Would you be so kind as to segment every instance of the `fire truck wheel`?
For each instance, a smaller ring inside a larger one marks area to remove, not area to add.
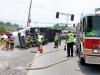
[[[85,65],[85,61],[83,57],[80,58],[80,63],[81,65]]]

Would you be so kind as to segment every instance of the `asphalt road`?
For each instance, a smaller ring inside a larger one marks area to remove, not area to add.
[[[47,68],[35,70],[29,70],[28,75],[100,75],[100,65],[88,65],[90,64],[84,65],[80,65],[78,55],[75,51],[74,54],[75,57],[71,58],[71,59],[57,64]],[[56,62],[67,58],[66,55],[67,57],[67,52],[63,50],[61,51],[59,51],[47,54],[40,57],[36,59],[36,60],[31,66],[32,68],[36,68],[46,66]],[[56,50],[63,49],[64,45],[64,42],[62,42],[62,46],[58,46],[60,47],[58,49],[54,49],[53,47],[53,43],[50,43],[44,46],[43,45],[44,53],[50,51]],[[40,55],[42,54],[37,53],[36,56]]]
[[[27,49],[20,49],[16,48],[12,51],[4,51],[0,50],[0,75],[100,75],[100,65],[80,65],[78,55],[75,51],[74,57],[67,61],[62,62],[47,68],[35,70],[27,70],[25,69],[26,65],[27,65],[34,59],[35,55],[37,56],[42,54],[38,53],[35,53],[31,51],[35,51],[38,49],[36,48],[32,48],[25,50]],[[36,60],[31,66],[32,68],[36,68],[46,66],[56,62],[67,58],[66,55],[67,57],[67,52],[63,50],[64,44],[64,42],[62,42],[62,46],[61,47],[60,45],[58,49],[54,49],[53,47],[53,43],[50,43],[44,46],[43,47],[44,50],[43,53],[51,51],[63,49],[60,51],[59,51],[43,55],[36,59]]]

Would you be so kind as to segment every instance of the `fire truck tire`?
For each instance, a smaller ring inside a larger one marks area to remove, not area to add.
[[[85,65],[85,61],[83,57],[80,57],[80,63],[81,65]]]

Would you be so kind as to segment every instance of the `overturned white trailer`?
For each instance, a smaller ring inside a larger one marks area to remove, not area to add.
[[[30,32],[30,28],[32,27],[26,27],[28,28],[23,28],[17,31],[15,31],[13,32],[13,36],[15,39],[15,47],[25,47],[25,43],[26,45],[25,40],[26,35]]]

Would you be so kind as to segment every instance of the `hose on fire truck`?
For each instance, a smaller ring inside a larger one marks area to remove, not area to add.
[[[44,55],[47,54],[54,52],[61,51],[64,49],[60,49],[58,50],[50,51],[37,56],[37,57],[35,57],[33,61],[26,66],[26,70],[35,70],[44,69],[52,66],[65,61],[72,59],[73,58],[66,58],[62,60],[56,62],[46,66],[36,68],[28,67],[31,65],[35,62],[37,58],[39,58],[39,57]],[[73,50],[74,50],[75,53],[75,50],[76,46]],[[74,55],[74,57],[75,57],[75,56]]]

